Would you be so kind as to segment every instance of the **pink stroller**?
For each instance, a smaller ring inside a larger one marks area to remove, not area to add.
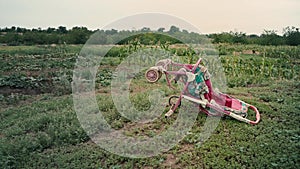
[[[260,120],[260,116],[259,112],[257,108],[238,99],[229,96],[220,92],[213,90],[213,88],[210,79],[210,75],[208,71],[204,66],[200,65],[201,61],[201,57],[196,64],[183,64],[174,62],[170,59],[166,59],[158,61],[154,67],[152,67],[146,71],[145,76],[147,80],[152,83],[157,82],[162,76],[162,74],[165,74],[166,80],[169,87],[174,89],[167,75],[173,75],[175,76],[173,80],[177,83],[177,80],[183,82],[184,86],[179,96],[171,96],[169,100],[170,110],[164,115],[167,117],[171,116],[178,107],[180,107],[182,99],[186,99],[190,101],[199,105],[200,111],[205,113],[209,116],[221,116],[226,115],[238,120],[251,124],[256,125]],[[252,109],[256,114],[256,120],[254,121],[247,119],[248,109]],[[182,67],[177,71],[168,71],[169,66],[177,66]]]

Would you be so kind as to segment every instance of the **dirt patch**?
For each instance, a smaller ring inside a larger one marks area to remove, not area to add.
[[[176,155],[170,154],[166,154],[166,159],[163,164],[163,166],[167,167],[174,168],[176,164],[176,160],[177,160],[175,156]]]
[[[181,152],[187,152],[185,151],[189,152],[193,150],[194,148],[194,144],[184,144],[180,147],[183,147],[178,151]]]
[[[99,89],[95,89],[95,93],[97,94],[104,95],[111,95],[111,89],[108,87],[101,87],[103,86],[99,87]]]
[[[7,86],[1,86],[0,89],[0,94],[5,95],[11,95],[12,93],[16,93],[26,95],[37,95],[42,93],[43,92],[39,89],[23,88],[14,88]]]
[[[183,154],[189,152],[195,151],[194,150],[194,145],[192,144],[183,144],[180,146],[180,150],[175,154],[165,154],[166,158],[166,159],[162,165],[167,168],[185,168],[185,166],[181,166],[178,162],[178,158],[177,153],[178,155]]]

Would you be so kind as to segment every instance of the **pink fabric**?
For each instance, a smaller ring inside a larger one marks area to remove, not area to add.
[[[216,103],[222,106],[227,106],[225,107],[231,108],[236,110],[240,110],[242,109],[242,105],[241,105],[240,101],[234,98],[232,98],[227,95],[222,93],[218,93],[218,94],[213,91],[213,88],[210,80],[209,79],[205,81],[205,82],[209,90],[209,93],[204,94],[205,99],[208,99],[206,100],[211,101],[211,99],[213,99],[217,102]]]
[[[185,68],[189,70],[192,70],[193,69],[193,65],[191,64],[185,64]]]
[[[237,110],[241,110],[242,109],[242,105],[240,101],[235,99],[232,99],[231,108]]]

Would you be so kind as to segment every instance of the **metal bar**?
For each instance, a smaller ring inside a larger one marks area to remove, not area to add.
[[[183,98],[185,98],[186,99],[194,102],[200,104],[204,106],[206,106],[207,103],[204,101],[200,101],[202,100],[197,99],[184,95],[183,94]]]

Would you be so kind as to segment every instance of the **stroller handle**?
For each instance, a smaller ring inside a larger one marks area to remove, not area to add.
[[[193,74],[194,73],[196,69],[199,65],[201,62],[202,58],[199,58],[198,60],[192,69]]]
[[[255,111],[256,115],[256,121],[253,121],[243,117],[234,113],[230,112],[228,113],[230,114],[226,114],[233,118],[237,119],[237,120],[245,122],[249,124],[255,125],[259,123],[260,119],[260,114],[256,107],[255,107],[251,105],[249,105],[249,108]]]
[[[260,114],[256,107],[252,105],[249,105],[249,108],[253,110],[254,112],[255,110],[256,116],[256,121],[250,121],[250,124],[254,124],[252,125],[258,124],[258,123],[260,120]]]

